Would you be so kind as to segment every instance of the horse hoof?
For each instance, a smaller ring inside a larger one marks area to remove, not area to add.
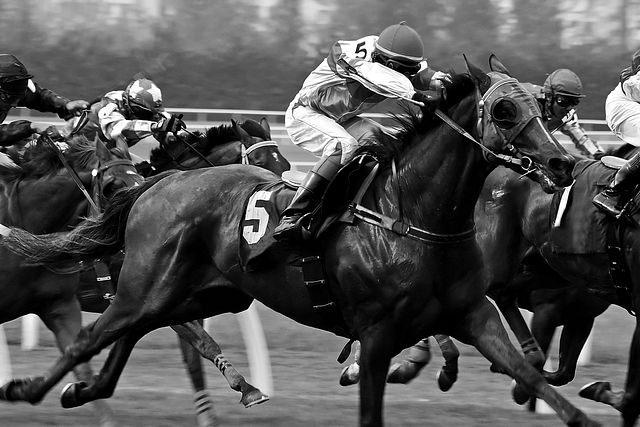
[[[437,376],[437,380],[439,387],[442,392],[446,392],[449,391],[457,379],[457,378],[450,377],[447,372],[442,369],[438,371]]]
[[[599,398],[603,392],[611,390],[611,384],[608,382],[597,381],[588,384],[582,387],[579,391],[579,396],[590,400],[599,401]]]
[[[14,401],[18,400],[18,399],[14,397],[12,391],[14,387],[18,384],[18,380],[11,380],[0,387],[0,400],[9,401]]]
[[[515,403],[519,405],[523,405],[530,399],[530,395],[514,380],[512,382],[512,397]]]
[[[348,366],[343,369],[340,376],[339,383],[342,386],[347,386],[354,385],[358,383],[360,378],[359,365],[353,364]]]
[[[387,376],[386,382],[388,383],[407,384],[417,377],[420,371],[427,363],[420,363],[410,362],[405,360],[401,363],[396,363],[391,367]]]
[[[78,399],[78,392],[81,384],[85,384],[81,382],[75,383],[70,383],[66,385],[63,389],[61,393],[60,401],[63,408],[73,408],[77,407],[82,406]]]
[[[249,408],[256,405],[266,402],[271,399],[269,396],[263,393],[257,388],[243,396],[240,402],[244,405],[245,408]]]

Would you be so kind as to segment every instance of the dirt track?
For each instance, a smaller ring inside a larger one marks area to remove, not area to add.
[[[207,364],[208,388],[215,401],[219,422],[223,426],[355,426],[358,414],[358,387],[342,388],[336,381],[342,368],[335,360],[345,341],[330,334],[306,328],[259,306],[272,364],[275,392],[270,402],[245,410],[238,402],[239,394],[230,389],[214,367]],[[510,381],[507,377],[490,373],[487,362],[472,348],[460,344],[462,355],[460,362],[461,372],[458,382],[448,394],[438,391],[434,376],[441,361],[438,350],[423,375],[407,386],[389,385],[386,394],[385,418],[387,426],[477,426],[506,427],[563,425],[556,415],[530,414],[512,402],[509,393]],[[196,426],[191,400],[191,389],[176,346],[177,339],[171,330],[165,329],[144,338],[134,352],[113,397],[109,400],[123,426],[143,427]],[[581,399],[577,394],[580,387],[589,382],[606,378],[618,389],[624,384],[630,335],[635,321],[622,310],[614,308],[597,320],[592,365],[579,368],[578,377],[573,383],[560,389],[562,394],[597,420],[609,426],[619,425],[619,415],[610,407]],[[60,389],[74,378],[68,375],[38,406],[1,403],[0,408],[0,426],[32,427],[47,426],[85,427],[96,425],[96,419],[89,406],[67,410],[60,408],[58,400]],[[59,354],[52,346],[51,334],[43,328],[41,332],[41,348],[30,352],[20,350],[20,322],[4,324],[10,347],[14,377],[22,377],[43,374]],[[227,315],[214,321],[212,335],[218,340],[229,360],[250,380],[248,363],[238,325],[233,316]],[[97,357],[92,366],[98,369],[106,356],[106,352]]]

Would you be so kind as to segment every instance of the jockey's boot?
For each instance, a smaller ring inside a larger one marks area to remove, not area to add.
[[[291,241],[293,242],[302,240],[302,225],[299,220],[306,214],[311,212],[318,206],[330,180],[337,172],[341,167],[341,153],[339,152],[331,155],[322,157],[307,174],[301,184],[289,205],[284,211],[279,224],[274,231],[273,238],[279,241]]]
[[[621,211],[625,202],[621,198],[623,194],[629,191],[638,181],[640,177],[640,152],[637,153],[622,166],[615,175],[610,185],[608,186],[600,193],[593,198],[593,203],[599,208],[617,218],[621,215]]]

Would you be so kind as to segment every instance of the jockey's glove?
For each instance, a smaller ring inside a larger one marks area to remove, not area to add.
[[[440,98],[435,96],[430,95],[417,91],[416,91],[412,97],[412,100],[420,102],[425,105],[421,108],[424,112],[433,113],[439,107]]]
[[[81,100],[74,100],[76,101],[71,101],[66,104],[66,108],[68,112],[68,116],[63,119],[67,120],[74,116],[78,116],[85,110],[89,109],[90,105],[87,101]]]
[[[175,133],[182,129],[186,128],[186,126],[182,119],[182,114],[179,115],[173,114],[169,117],[164,117],[157,122],[154,127],[156,132],[168,132]]]

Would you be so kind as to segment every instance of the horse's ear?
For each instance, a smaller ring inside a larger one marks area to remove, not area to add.
[[[479,68],[473,64],[467,59],[466,55],[463,55],[467,70],[471,78],[483,94],[490,87],[491,83],[490,77]]]
[[[501,62],[497,57],[495,54],[491,54],[489,58],[489,62],[490,68],[493,71],[497,72],[511,76],[508,70]]]
[[[267,120],[264,117],[260,119],[260,124],[264,130],[265,130],[267,135],[271,138],[270,126]]]
[[[251,141],[251,137],[236,121],[232,119],[232,126],[235,134],[239,141]]]
[[[109,161],[111,156],[109,150],[103,142],[97,136],[95,137],[96,151],[97,158],[103,161]]]

